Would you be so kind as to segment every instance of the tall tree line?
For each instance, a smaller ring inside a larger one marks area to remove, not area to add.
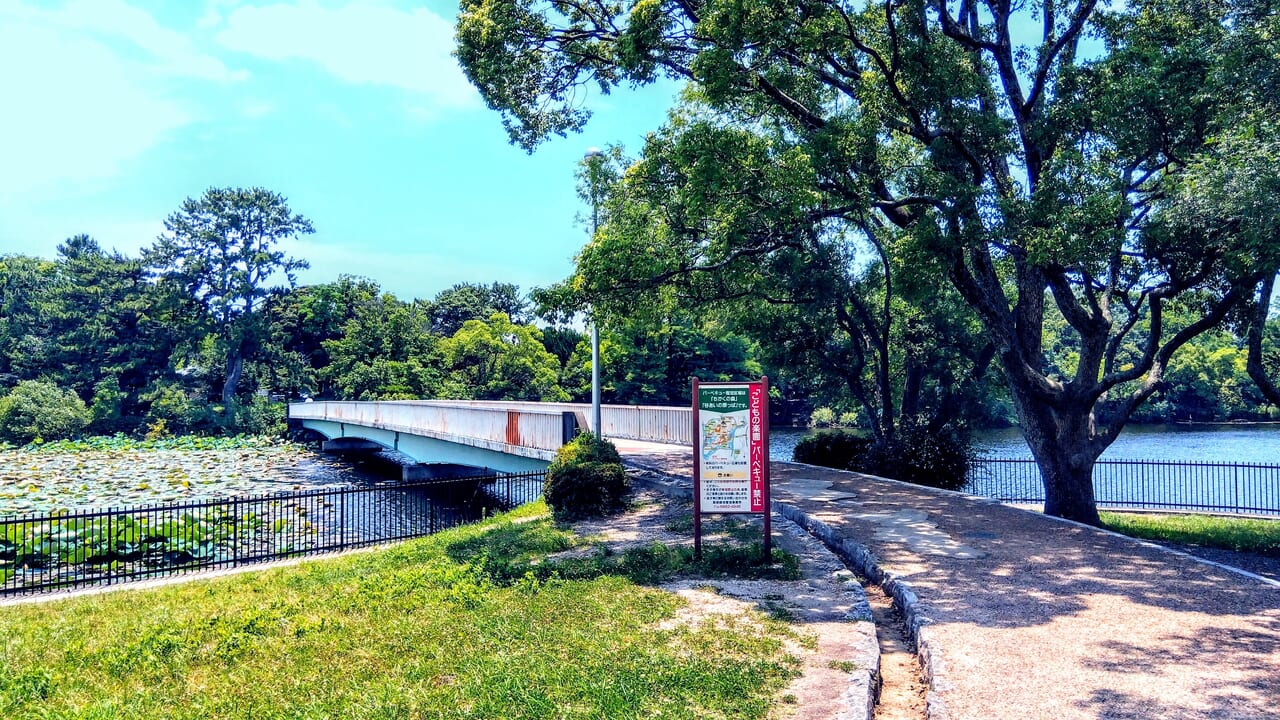
[[[21,397],[83,404],[92,432],[259,432],[277,428],[283,416],[282,400],[306,397],[356,399],[454,398],[559,401],[588,399],[590,352],[584,335],[571,326],[537,327],[530,303],[512,283],[459,283],[426,300],[402,301],[366,278],[344,277],[329,283],[296,287],[294,273],[307,263],[280,250],[282,240],[313,231],[309,220],[291,210],[283,197],[265,189],[213,188],[198,198],[189,199],[165,221],[165,232],[136,258],[104,249],[88,235],[75,236],[62,243],[53,259],[14,255],[0,256],[0,397],[25,382],[53,386]],[[758,373],[745,340],[683,317],[653,331],[632,322],[605,333],[607,402],[677,402],[695,373],[707,379],[728,379]]]

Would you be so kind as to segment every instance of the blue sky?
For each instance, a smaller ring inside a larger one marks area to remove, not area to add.
[[[210,186],[263,186],[287,196],[293,210],[310,217],[318,232],[290,245],[290,251],[313,265],[299,277],[304,283],[329,281],[344,272],[372,278],[402,298],[428,297],[456,282],[516,282],[526,289],[565,278],[586,236],[574,187],[574,166],[588,147],[619,143],[637,151],[645,133],[661,124],[676,89],[668,84],[584,100],[597,113],[584,134],[551,142],[531,156],[509,145],[498,114],[486,108],[451,56],[455,4],[442,1],[343,0],[199,1],[89,0],[47,2],[0,0],[0,252],[53,256],[64,238],[86,232],[106,247],[132,254],[153,242],[166,215]]]

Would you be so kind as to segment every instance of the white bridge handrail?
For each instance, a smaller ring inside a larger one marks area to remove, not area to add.
[[[438,400],[369,401],[320,401],[290,404],[290,417],[298,419],[319,419],[360,424],[359,417],[378,423],[371,426],[413,433],[412,424],[422,422],[420,429],[452,433],[492,441],[502,441],[508,437],[508,413],[518,413],[517,427],[522,431],[546,424],[545,428],[531,434],[530,439],[541,444],[528,446],[556,450],[563,441],[559,436],[563,413],[573,413],[579,427],[590,429],[590,405],[583,403],[549,403],[517,401]],[[600,408],[604,437],[692,446],[691,408],[687,407],[605,405]],[[399,427],[388,427],[386,423],[393,423]]]
[[[601,405],[601,420],[606,437],[692,446],[692,412],[690,407],[627,405]],[[580,427],[595,431],[590,422],[590,403],[551,403],[520,401],[430,400],[408,402],[447,404],[470,407],[501,408],[575,412]]]
[[[396,401],[317,401],[290,404],[290,418],[298,420],[318,420],[376,428],[396,432],[442,438],[456,437],[479,441],[494,447],[516,447],[555,451],[563,445],[567,436],[563,411],[547,409],[525,408],[517,409],[461,406],[449,403]]]

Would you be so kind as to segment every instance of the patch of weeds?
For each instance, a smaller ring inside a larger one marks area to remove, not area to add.
[[[656,542],[646,546],[629,548],[617,553],[602,545],[590,556],[531,562],[516,553],[502,555],[491,553],[485,557],[485,567],[496,584],[506,586],[530,574],[539,579],[587,580],[605,576],[622,576],[638,584],[655,585],[679,577],[709,578],[734,577],[749,579],[795,580],[800,577],[798,557],[776,548],[772,552],[772,564],[761,563],[762,548],[759,543],[744,546],[704,545],[702,560],[695,560],[692,548],[670,546]]]
[[[764,609],[769,617],[780,622],[791,622],[795,621],[796,617],[795,613],[784,605],[776,601],[770,600],[765,600],[763,604]]]
[[[827,663],[827,668],[838,670],[847,674],[851,674],[861,667],[856,663],[851,661],[842,661],[832,660]]]
[[[693,519],[691,514],[683,514],[670,520],[666,523],[664,527],[667,531],[675,533],[692,533],[693,529]]]
[[[450,559],[459,562],[467,562],[485,556],[487,562],[502,564],[526,562],[532,558],[573,548],[576,544],[575,537],[568,531],[556,526],[548,517],[519,523],[506,522],[494,527],[487,534],[466,536],[446,545],[445,550]]]
[[[762,525],[757,522],[748,521],[735,516],[720,515],[704,518],[702,526],[704,536],[721,535],[740,542],[759,542],[762,535]],[[691,515],[682,519],[688,522],[688,531],[692,532],[692,519]]]

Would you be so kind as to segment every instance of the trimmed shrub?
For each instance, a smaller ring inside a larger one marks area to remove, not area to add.
[[[872,443],[870,438],[846,431],[830,430],[818,432],[800,440],[794,449],[794,460],[798,462],[841,469],[848,469],[855,458],[864,455]]]
[[[621,464],[620,457],[612,443],[597,438],[589,433],[583,433],[560,449],[549,469],[544,487],[544,496],[556,519],[562,521],[611,513],[622,509],[624,496],[629,488],[629,481]]]
[[[90,421],[90,413],[84,402],[71,390],[62,390],[52,383],[40,381],[22,381],[0,400],[0,439],[18,445],[24,445],[35,440],[53,441],[70,438],[81,431]]]

